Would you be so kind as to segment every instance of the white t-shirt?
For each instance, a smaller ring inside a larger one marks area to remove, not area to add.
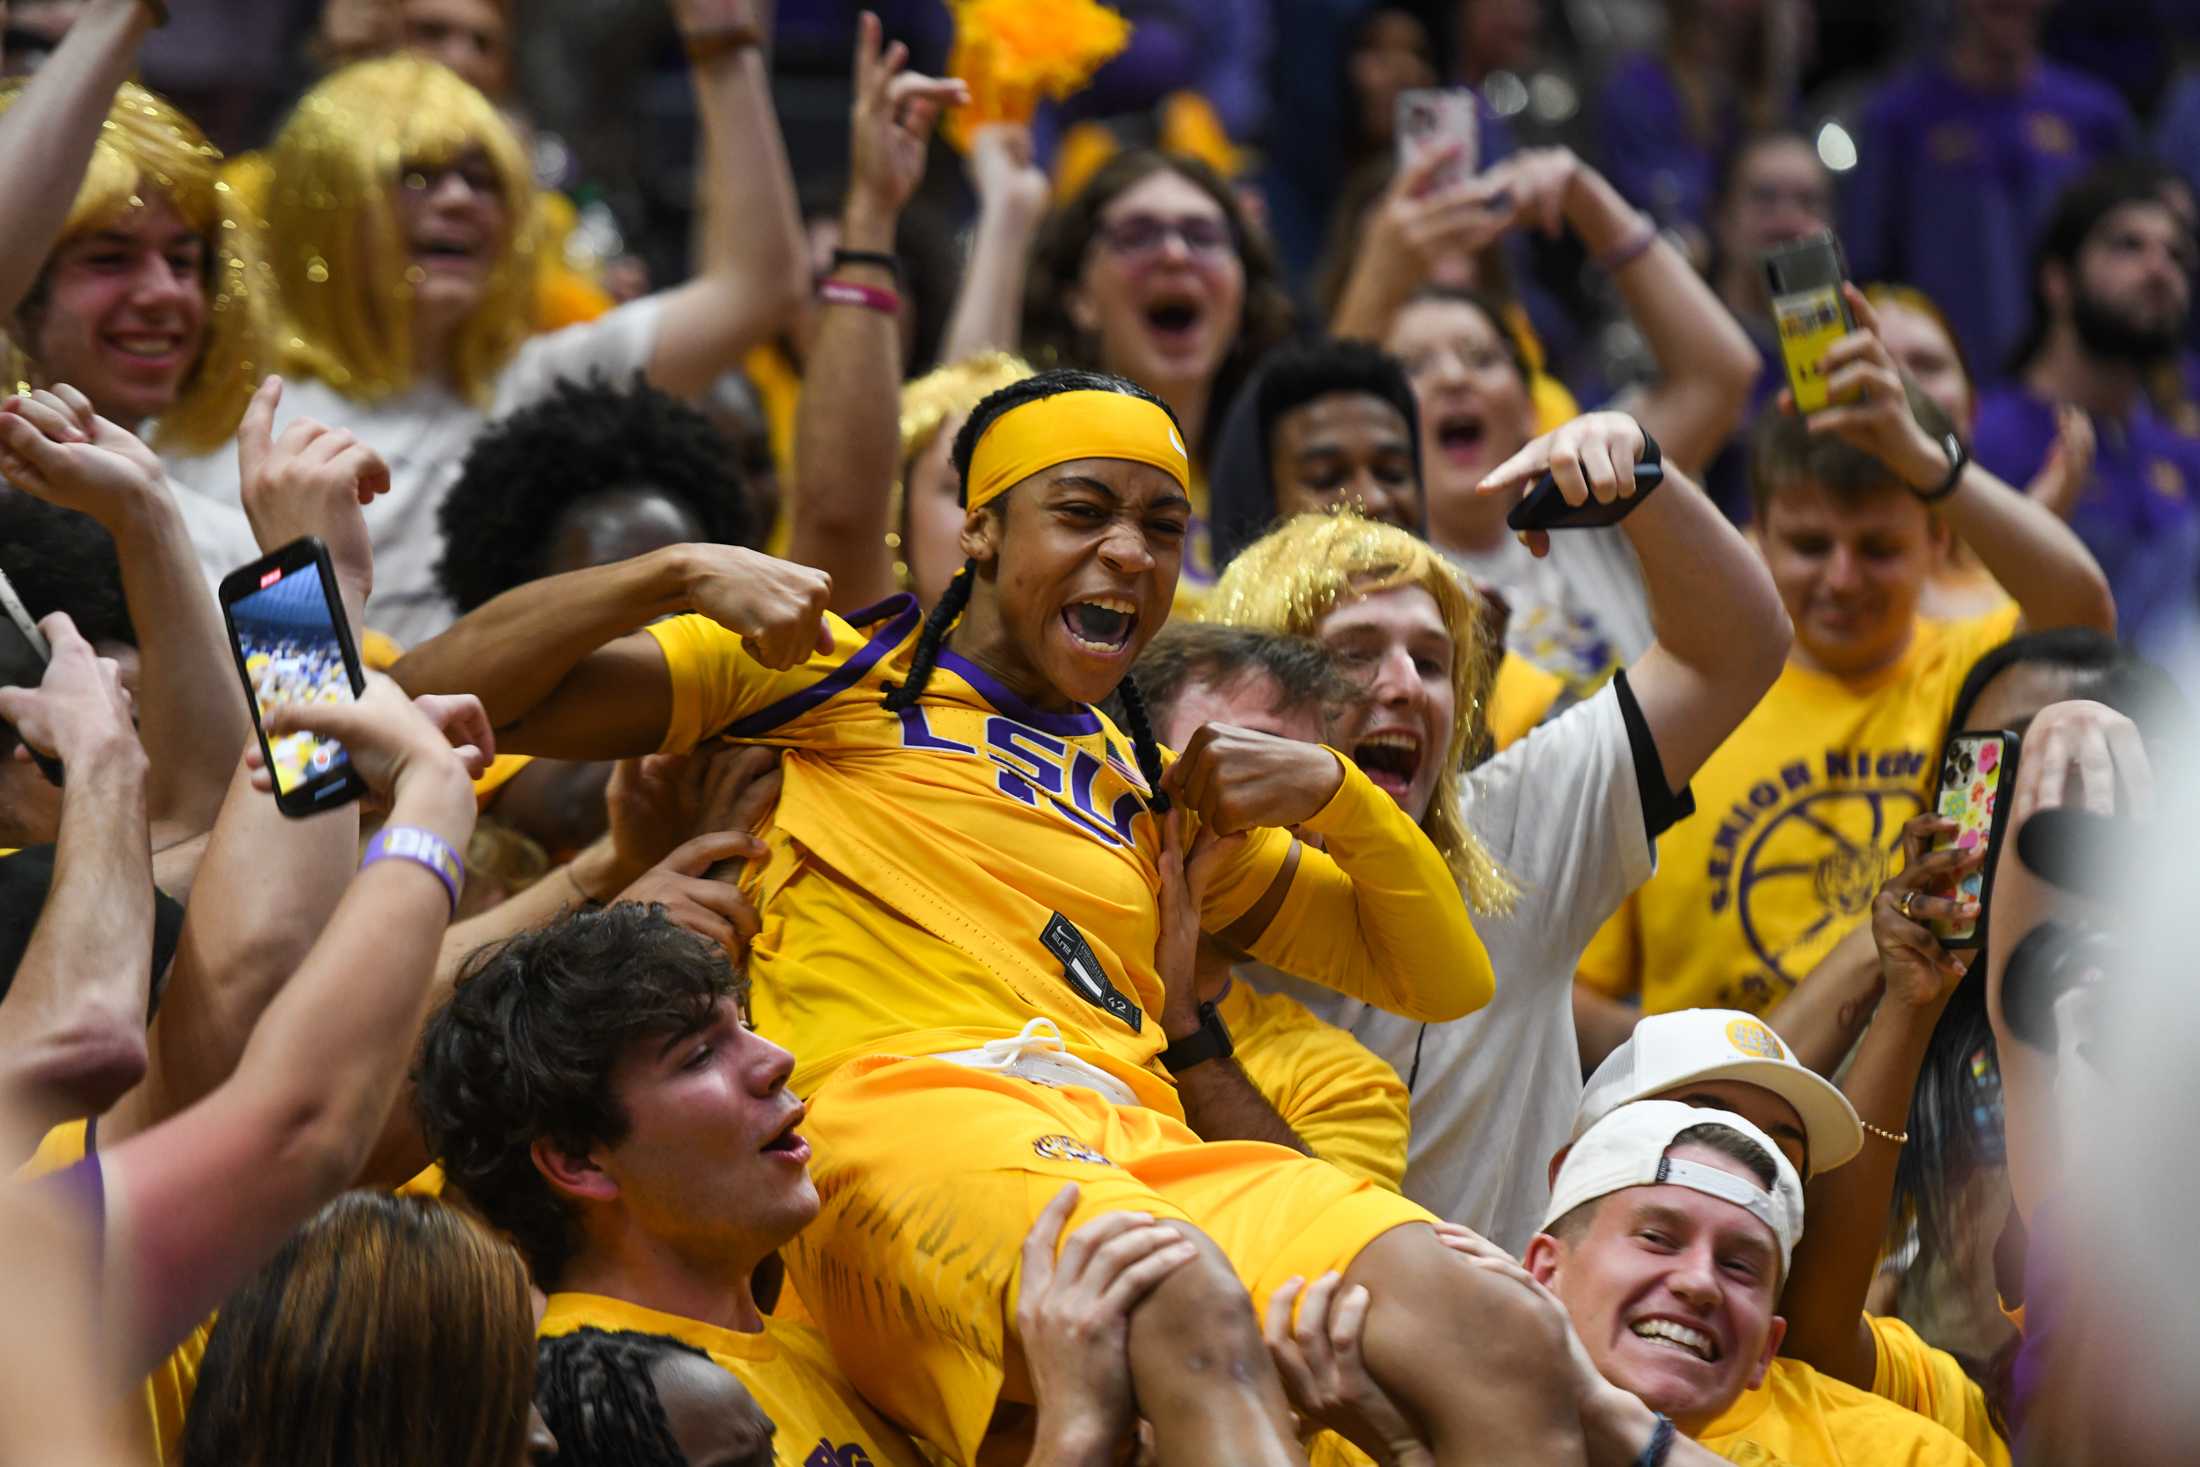
[[[1425,1025],[1257,965],[1238,970],[1258,987],[1288,993],[1389,1061],[1409,1086],[1411,1131],[1404,1193],[1440,1216],[1466,1224],[1517,1254],[1533,1235],[1548,1198],[1547,1161],[1567,1139],[1583,1083],[1572,1013],[1572,984],[1577,958],[1599,927],[1655,868],[1622,697],[1623,680],[1616,680],[1485,763],[1466,780],[1462,795],[1469,825],[1522,890],[1510,916],[1474,919],[1496,975],[1496,995],[1485,1008],[1459,1021]]]
[[[1508,532],[1489,550],[1444,552],[1475,584],[1497,590],[1512,608],[1506,636],[1507,649],[1563,679],[1578,696],[1596,688],[1617,668],[1631,665],[1650,645],[1654,637],[1640,565],[1623,531],[1614,526],[1552,532],[1549,556],[1538,560]]]
[[[444,551],[437,515],[476,436],[491,422],[546,396],[561,378],[581,379],[596,371],[621,384],[646,367],[658,340],[662,297],[649,297],[621,307],[599,319],[527,340],[497,378],[490,411],[485,413],[440,383],[424,383],[403,394],[368,404],[347,397],[315,378],[287,379],[275,427],[276,435],[298,417],[349,430],[388,462],[392,489],[365,510],[375,556],[375,588],[367,609],[368,624],[410,648],[450,625],[457,613],[436,585],[435,566]],[[243,519],[235,444],[204,455],[167,461],[206,571],[215,580],[242,561],[204,565],[207,550],[224,546]],[[195,499],[211,500],[212,508],[190,503]]]

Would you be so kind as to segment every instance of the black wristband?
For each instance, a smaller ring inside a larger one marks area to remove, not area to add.
[[[1637,425],[1643,439],[1643,449],[1637,460],[1637,468],[1647,468],[1657,471],[1657,482],[1662,484],[1663,476],[1662,453],[1660,447],[1645,425],[1641,424],[1638,417]],[[1656,485],[1642,483],[1642,476],[1637,474],[1638,494],[1645,493]]]
[[[1662,1413],[1656,1413],[1656,1423],[1651,1437],[1636,1462],[1635,1467],[1663,1467],[1670,1453],[1676,1433],[1676,1427],[1671,1418]]]
[[[1163,1064],[1172,1074],[1177,1074],[1195,1065],[1215,1059],[1231,1057],[1235,1045],[1214,1003],[1202,1002],[1198,1008],[1200,1027],[1191,1034],[1168,1045],[1159,1056]]]
[[[867,266],[889,271],[895,278],[898,285],[902,280],[902,266],[897,256],[887,252],[835,249],[831,255],[830,270],[835,273],[845,266]]]
[[[1970,456],[1959,436],[1950,431],[1942,440],[1942,446],[1949,459],[1949,470],[1943,481],[1931,490],[1912,489],[1913,494],[1924,503],[1932,503],[1945,498],[1955,491],[1970,460]]]

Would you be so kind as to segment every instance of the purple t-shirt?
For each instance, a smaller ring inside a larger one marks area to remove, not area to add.
[[[2115,595],[2121,639],[2139,651],[2175,665],[2174,653],[2189,649],[2200,620],[2200,507],[2200,441],[2180,434],[2142,405],[2124,425],[2095,419],[2097,449],[2093,472],[2072,515],[2071,524],[2099,562]],[[2021,388],[2005,387],[1985,393],[1979,404],[1973,446],[1976,461],[2012,485],[2024,487],[2043,464],[2056,436],[2054,405]]]
[[[1711,207],[1721,169],[1743,132],[1739,107],[1723,108],[1712,139],[1698,138],[1673,77],[1662,56],[1636,52],[1621,59],[1608,74],[1598,103],[1600,143],[1607,177],[1631,203],[1651,214],[1661,226],[1709,229]]]
[[[2026,84],[2013,92],[1988,94],[1967,89],[1937,60],[1926,60],[1893,78],[1866,106],[1860,121],[1857,164],[1844,189],[1843,241],[1856,280],[1907,282],[1931,296],[1949,318],[1979,376],[1997,378],[2030,317],[2030,258],[2037,236],[2061,191],[2098,161],[2136,147],[2137,126],[2120,96],[2097,81],[2049,63],[2038,64]]]

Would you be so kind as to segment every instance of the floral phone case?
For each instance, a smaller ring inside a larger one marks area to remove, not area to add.
[[[1951,737],[1941,760],[1936,812],[1943,818],[1956,822],[1956,832],[1935,841],[1934,849],[1986,850],[1987,858],[1980,868],[1961,879],[1953,895],[1979,902],[1980,910],[1976,919],[1960,924],[1936,920],[1929,925],[1943,946],[1951,949],[1974,948],[1982,944],[1990,895],[1994,854],[2001,840],[2006,812],[2002,795],[2012,787],[2020,738],[2008,731],[1970,731]]]

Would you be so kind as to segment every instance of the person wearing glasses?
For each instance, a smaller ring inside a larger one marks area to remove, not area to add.
[[[1192,456],[1191,517],[1178,596],[1196,605],[1216,575],[1208,526],[1207,469],[1227,410],[1256,363],[1291,334],[1293,311],[1272,244],[1250,221],[1229,182],[1201,161],[1145,149],[1123,152],[1101,167],[1081,190],[1042,218],[1030,206],[1035,169],[997,162],[998,145],[984,139],[975,181],[981,204],[972,258],[941,357],[952,362],[989,348],[1018,351],[1034,365],[1091,368],[1123,377],[1161,397],[1181,424]]]
[[[744,350],[783,329],[800,305],[805,278],[798,211],[759,48],[762,36],[750,0],[673,0],[692,65],[702,124],[702,155],[723,161],[705,188],[706,241],[693,279],[580,326],[532,339],[536,248],[531,171],[519,138],[489,98],[442,65],[407,53],[354,64],[327,78],[303,98],[273,146],[265,223],[281,318],[275,366],[286,378],[277,434],[300,417],[351,430],[390,463],[393,487],[372,518],[376,579],[367,622],[404,644],[428,638],[456,616],[434,576],[443,545],[437,515],[473,440],[491,422],[546,396],[560,378],[646,379],[673,395],[697,395],[738,364]],[[238,503],[236,456],[226,449],[169,462],[178,483],[219,506]]]

